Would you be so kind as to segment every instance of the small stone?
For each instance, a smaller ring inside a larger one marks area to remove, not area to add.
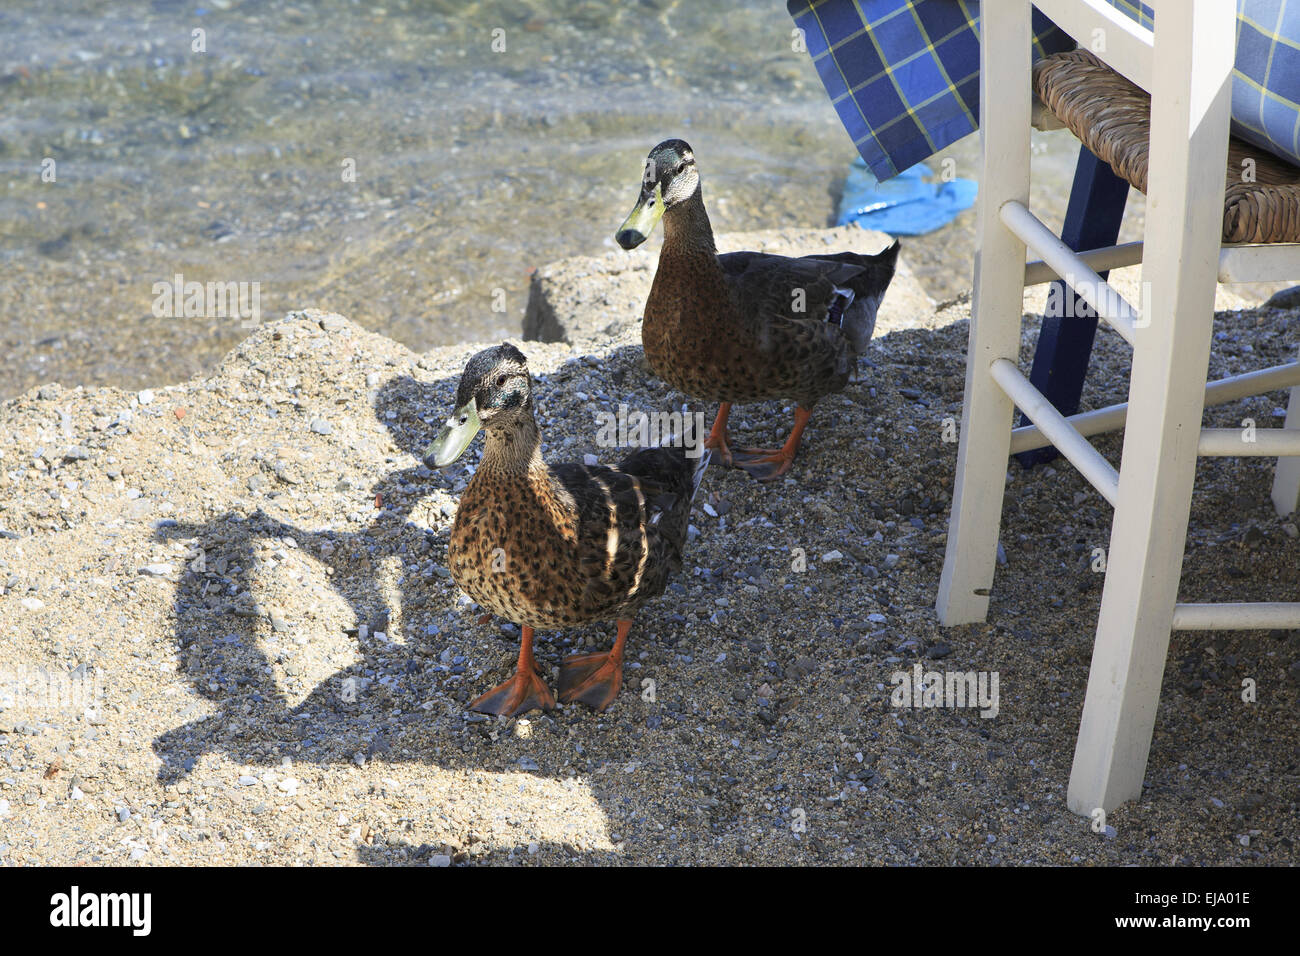
[[[530,842],[527,847],[527,851],[529,855],[536,855],[540,850],[540,845],[536,842]]]
[[[140,573],[146,575],[162,577],[168,576],[173,574],[175,570],[173,565],[166,563],[157,563],[144,566],[140,569]]]
[[[583,461],[586,466],[597,466],[599,461],[596,455],[590,454],[584,454]]]
[[[1000,540],[997,545],[996,554],[997,562],[1001,565],[1006,565],[1008,561],[1006,552]]]
[[[152,390],[146,389],[138,392],[137,399],[141,405],[149,405],[155,400],[155,394]]]
[[[837,562],[843,560],[843,554],[838,550],[832,550],[822,555],[821,560],[823,562]]]
[[[1291,309],[1300,307],[1300,286],[1294,286],[1274,293],[1264,304],[1264,308],[1277,309]]]
[[[310,428],[312,432],[323,435],[328,435],[333,433],[333,427],[329,422],[320,418],[315,418],[310,424]]]
[[[533,733],[533,728],[531,722],[527,719],[521,718],[514,724],[514,735],[520,739],[527,739],[531,737]]]
[[[278,788],[282,791],[292,796],[296,794],[299,786],[299,781],[293,778],[287,778],[278,782]]]
[[[25,609],[32,610],[39,610],[45,607],[44,602],[37,598],[31,597],[26,597],[21,600],[20,603]]]
[[[255,786],[258,782],[256,777],[251,775],[242,775],[237,779],[240,786]]]
[[[319,325],[321,329],[327,332],[331,332],[340,330],[344,328],[346,324],[345,320],[340,316],[336,314],[327,314],[319,320]]]
[[[116,817],[119,823],[124,823],[128,821],[130,817],[130,810],[126,807],[119,807],[116,812]]]
[[[449,867],[452,861],[451,856],[446,854],[434,854],[430,856],[429,865],[433,867]]]
[[[901,559],[900,555],[891,553],[886,555],[883,564],[886,569],[891,569],[897,566]]]
[[[365,380],[367,387],[375,387],[379,384],[380,378],[379,374],[375,372],[371,372],[366,375]]]

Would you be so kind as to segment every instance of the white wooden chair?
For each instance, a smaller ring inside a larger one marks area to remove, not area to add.
[[[1144,29],[1102,0],[1036,0],[1038,8],[1087,48],[1104,38],[1102,61],[1151,94],[1149,184],[1144,242],[1074,254],[1028,210],[1031,111],[1030,0],[998,0],[982,4],[981,124],[982,158],[975,284],[955,494],[936,611],[944,626],[982,621],[989,605],[1009,454],[1052,443],[1115,508],[1101,608],[1068,794],[1069,809],[1084,816],[1141,796],[1171,629],[1300,628],[1300,603],[1177,603],[1197,454],[1279,456],[1272,498],[1280,514],[1295,511],[1300,490],[1300,457],[1300,441],[1300,362],[1206,385],[1216,280],[1240,282],[1300,278],[1300,245],[1221,245],[1234,28],[1234,0],[1158,0],[1154,31]],[[1023,288],[1062,276],[1134,350],[1128,404],[1065,418],[1048,403],[1018,368]],[[1249,445],[1237,429],[1202,429],[1203,407],[1292,386],[1285,429],[1261,430]],[[1099,279],[1095,271],[1138,263],[1150,294],[1142,315]],[[1084,436],[1125,427],[1121,468],[1117,471]],[[1012,431],[1014,405],[1036,425]],[[1025,265],[1027,245],[1042,260]]]

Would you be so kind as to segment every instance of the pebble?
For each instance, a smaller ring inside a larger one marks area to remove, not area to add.
[[[119,807],[116,812],[116,817],[119,823],[124,823],[128,821],[130,817],[130,810],[125,807]]]
[[[173,565],[165,563],[156,563],[144,566],[140,570],[141,574],[153,576],[167,576],[173,574],[175,570]]]
[[[44,602],[37,598],[31,597],[21,599],[20,603],[25,609],[32,610],[40,610],[45,606]]]
[[[886,569],[891,569],[897,566],[901,559],[900,555],[891,553],[886,555],[883,564]]]
[[[429,865],[433,867],[449,867],[452,861],[450,856],[446,854],[434,854],[430,856]]]
[[[843,560],[843,554],[838,550],[832,550],[822,555],[821,560],[823,562],[837,562]]]
[[[325,435],[333,434],[333,426],[327,421],[320,418],[316,418],[311,421],[310,426],[311,431],[318,434]]]
[[[258,782],[256,777],[251,775],[242,775],[237,779],[240,786],[255,786]]]
[[[152,403],[155,398],[155,394],[152,390],[146,389],[141,391],[137,394],[137,398],[140,404],[146,406]]]

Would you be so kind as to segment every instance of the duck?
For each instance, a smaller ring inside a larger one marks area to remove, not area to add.
[[[521,626],[521,639],[514,675],[469,704],[473,711],[505,716],[555,708],[557,700],[538,671],[534,650],[534,631],[563,629],[603,620],[616,621],[616,637],[610,651],[569,656],[562,661],[558,683],[561,702],[579,701],[601,712],[614,702],[621,688],[624,648],[637,610],[664,591],[671,577],[680,570],[693,501],[711,456],[698,439],[692,444],[686,432],[630,453],[616,467],[571,463],[549,464],[542,457],[531,376],[525,355],[509,342],[474,354],[463,369],[452,414],[422,457],[429,469],[444,469],[463,455],[479,431],[486,433],[480,462],[460,497],[448,544],[447,563],[453,581],[483,608]]]
[[[625,251],[644,243],[660,219],[665,230],[657,268],[643,314],[642,341],[647,364],[663,381],[696,400],[721,403],[705,445],[724,465],[738,467],[760,481],[773,481],[789,472],[816,401],[846,386],[875,329],[877,310],[896,269],[899,241],[873,256],[850,252],[790,257],[747,251],[718,255],[692,148],[680,138],[656,144],[646,159],[637,203],[614,237]],[[732,404],[772,399],[792,400],[796,406],[792,431],[779,449],[729,447],[726,427]]]

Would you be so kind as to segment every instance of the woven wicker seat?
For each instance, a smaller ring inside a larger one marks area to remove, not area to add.
[[[1139,191],[1146,193],[1150,126],[1150,95],[1105,65],[1089,51],[1077,50],[1046,56],[1034,65],[1034,87],[1040,99],[1082,143]],[[1229,243],[1267,243],[1300,242],[1300,169],[1262,149],[1232,136],[1229,141],[1222,241]],[[1247,159],[1254,161],[1253,182],[1243,182]]]

